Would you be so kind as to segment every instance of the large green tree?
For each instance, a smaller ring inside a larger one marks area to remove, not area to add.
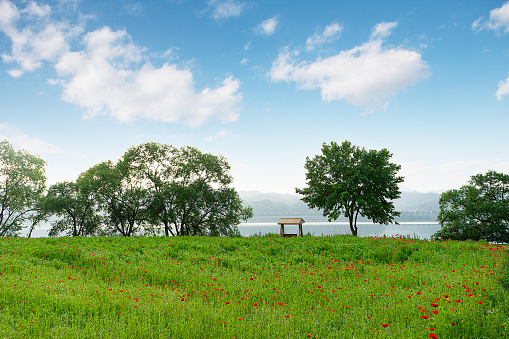
[[[97,211],[97,205],[91,190],[86,187],[81,187],[75,182],[64,181],[55,184],[50,187],[45,197],[43,207],[46,212],[57,215],[56,216],[60,218],[53,222],[49,235],[52,236],[57,235],[62,232],[66,232],[71,236],[83,236],[94,235],[101,224],[101,218]]]
[[[322,154],[311,159],[307,156],[305,166],[307,171],[306,176],[308,188],[296,189],[297,193],[303,195],[302,200],[311,208],[317,208],[323,210],[323,215],[328,217],[329,221],[335,220],[342,215],[348,218],[352,235],[357,236],[358,232],[357,221],[358,215],[371,219],[373,223],[388,224],[395,221],[395,217],[399,215],[395,210],[392,200],[399,198],[401,194],[397,184],[403,182],[403,178],[396,175],[402,166],[389,162],[392,155],[387,149],[378,150],[368,150],[352,145],[348,140],[339,145],[335,142],[324,143],[322,147]]]
[[[434,239],[473,240],[483,239],[492,242],[509,242],[509,175],[489,170],[486,174],[480,174],[472,176],[468,184],[463,186],[459,189],[450,190],[443,193],[438,201],[440,210],[437,220],[441,226],[440,230],[433,235]]]
[[[230,166],[224,157],[201,152],[193,147],[176,148],[172,146],[153,142],[149,142],[130,148],[125,154],[122,161],[136,179],[149,189],[151,197],[150,219],[153,224],[162,225],[166,235],[231,235],[238,234],[238,225],[241,220],[246,220],[252,217],[252,209],[248,207],[242,207],[242,201],[237,192],[229,186],[232,182],[232,178],[229,172]]]
[[[146,188],[121,161],[114,163],[111,161],[106,161],[94,166],[85,172],[81,174],[77,180],[77,184],[84,189],[93,193],[96,200],[102,211],[105,215],[105,225],[109,234],[119,234],[126,237],[132,236],[137,232],[141,230],[146,220],[146,214],[150,202]]]
[[[28,222],[37,221],[38,209],[37,205],[42,196],[45,186],[45,161],[38,157],[30,154],[24,150],[16,151],[8,141],[5,140],[0,143],[0,236],[13,236]]]

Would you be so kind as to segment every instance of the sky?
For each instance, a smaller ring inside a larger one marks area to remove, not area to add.
[[[427,192],[458,188],[467,183],[472,175],[493,170],[509,174],[509,1],[304,1],[180,0],[128,1],[30,1],[0,0],[0,140],[6,139],[17,149],[24,149],[46,160],[47,184],[76,179],[83,171],[104,160],[118,160],[129,147],[152,141],[179,146],[193,146],[204,152],[227,157],[236,190],[289,193],[306,186],[305,160],[321,153],[322,143],[349,141],[367,149],[389,149],[392,162],[402,165],[399,174],[405,177],[403,189]]]

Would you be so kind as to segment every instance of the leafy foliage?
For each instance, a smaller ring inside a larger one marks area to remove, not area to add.
[[[124,165],[128,170],[139,182],[143,182],[150,195],[151,203],[147,218],[152,225],[162,225],[166,235],[238,235],[237,226],[241,220],[246,220],[252,217],[252,208],[242,206],[242,201],[236,191],[229,187],[233,179],[229,173],[230,168],[225,158],[201,152],[193,147],[183,147],[179,149],[172,146],[151,142],[133,147],[126,152],[122,160]]]
[[[402,166],[389,162],[392,155],[386,148],[379,151],[369,150],[352,145],[348,140],[339,145],[333,141],[329,144],[324,143],[322,149],[322,155],[317,155],[313,159],[307,158],[305,166],[307,170],[306,176],[308,187],[303,189],[296,189],[296,192],[305,196],[301,199],[307,203],[309,207],[323,209],[323,215],[328,217],[329,221],[335,220],[342,215],[348,218],[352,234],[356,237],[358,229],[356,222],[359,214],[370,219],[375,223],[386,224],[392,223],[399,214],[395,209],[392,200],[399,198],[400,192],[397,184],[404,180],[396,175]]]
[[[44,210],[48,213],[55,214],[61,218],[54,222],[48,235],[52,236],[67,231],[69,236],[81,236],[94,235],[100,226],[102,218],[97,213],[97,207],[91,191],[83,187],[80,188],[77,183],[65,181],[52,185],[49,189],[44,201]]]
[[[45,161],[38,157],[30,154],[23,150],[16,151],[8,141],[5,140],[0,143],[0,236],[13,236],[21,229],[23,224],[28,221],[37,220],[40,215],[38,207],[38,203],[45,188]]]
[[[436,238],[463,240],[469,239],[478,240],[482,239],[492,242],[509,242],[509,175],[489,170],[486,174],[473,175],[469,183],[456,190],[450,190],[442,194],[439,201],[440,211],[437,219],[442,228],[432,236]]]

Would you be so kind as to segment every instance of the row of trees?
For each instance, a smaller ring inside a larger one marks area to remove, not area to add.
[[[43,160],[24,151],[16,151],[6,140],[0,143],[0,236],[13,236],[24,227],[30,227],[29,236],[36,225],[52,216],[56,216],[49,235],[64,233],[71,236],[152,234],[177,235],[238,235],[237,224],[253,216],[252,207],[243,207],[239,194],[230,185],[232,181],[229,165],[224,157],[203,153],[192,147],[176,148],[172,146],[151,142],[130,148],[117,162],[106,161],[96,165],[84,172],[73,182],[66,181],[53,184],[46,192]],[[334,142],[323,144],[321,155],[306,159],[306,175],[308,187],[295,190],[310,207],[319,209],[331,221],[343,215],[348,218],[352,235],[358,234],[357,219],[359,215],[381,224],[393,223],[399,214],[394,207],[393,201],[401,196],[398,186],[404,179],[396,174],[402,166],[389,162],[392,155],[387,149],[367,150],[345,141],[340,145]],[[485,174],[472,175],[470,182],[459,189],[445,192],[440,196],[438,221],[442,228],[433,237],[439,239],[467,239],[509,242],[509,175],[490,171]]]
[[[242,201],[235,189],[231,188],[232,178],[229,173],[230,167],[225,157],[204,153],[193,147],[176,148],[168,145],[151,142],[130,148],[117,162],[106,161],[96,165],[81,174],[76,181],[65,181],[54,184],[45,192],[44,161],[23,151],[15,151],[6,140],[0,144],[1,189],[2,209],[0,213],[0,235],[13,235],[26,225],[30,225],[30,232],[40,222],[56,215],[49,235],[65,234],[72,236],[113,235],[129,236],[137,234],[192,235],[238,235],[237,224],[252,217],[252,208],[242,206]]]

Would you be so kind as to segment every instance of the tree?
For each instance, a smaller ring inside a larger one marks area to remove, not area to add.
[[[22,228],[24,223],[28,221],[37,221],[37,203],[41,199],[45,186],[45,161],[38,157],[30,154],[23,150],[15,151],[10,143],[6,139],[0,143],[0,236],[13,236]]]
[[[128,237],[140,230],[146,219],[147,210],[150,202],[146,188],[136,179],[122,161],[115,163],[111,161],[106,161],[92,167],[77,178],[77,184],[84,189],[93,193],[98,204],[106,215],[106,224],[110,229],[110,234],[120,234],[123,236]]]
[[[442,228],[433,235],[434,239],[473,240],[485,240],[491,242],[509,242],[509,175],[489,170],[486,174],[480,174],[472,176],[468,184],[463,186],[459,189],[450,190],[443,193],[438,201],[440,210],[437,219]]]
[[[311,159],[307,156],[305,167],[307,171],[306,176],[308,188],[296,189],[297,193],[303,195],[302,200],[311,208],[323,209],[323,216],[328,217],[329,221],[335,220],[342,214],[348,218],[352,235],[357,236],[358,232],[357,221],[358,215],[371,219],[373,223],[386,224],[392,223],[399,214],[395,210],[392,200],[399,198],[401,194],[397,184],[403,182],[403,178],[396,175],[402,166],[389,162],[392,155],[386,148],[379,151],[369,150],[352,145],[348,140],[339,145],[333,141],[329,144],[324,143],[322,147],[322,155],[318,155]]]
[[[45,197],[43,206],[44,210],[61,218],[54,222],[48,235],[52,236],[57,235],[62,232],[67,231],[70,236],[84,236],[93,235],[101,224],[101,218],[96,212],[96,204],[92,192],[85,187],[80,188],[78,184],[74,182],[65,181],[54,184],[50,187]]]
[[[162,225],[166,235],[231,235],[238,234],[237,226],[241,220],[246,220],[252,217],[252,208],[242,206],[242,201],[236,191],[229,187],[233,179],[229,173],[230,167],[224,157],[201,152],[193,147],[183,147],[179,149],[172,146],[151,142],[129,148],[122,160],[124,164],[143,185],[148,188],[151,196],[150,219],[152,223]]]

